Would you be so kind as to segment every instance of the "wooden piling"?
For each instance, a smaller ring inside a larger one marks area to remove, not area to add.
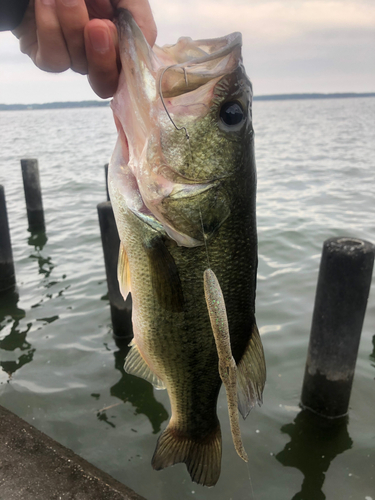
[[[4,189],[0,184],[0,293],[14,289],[16,282],[13,258],[10,235]]]
[[[301,401],[301,406],[323,416],[330,418],[342,417],[347,414],[361,333],[371,282],[375,251],[374,245],[362,240],[344,237],[328,239],[324,242],[316,295]]]
[[[29,229],[34,231],[45,230],[44,212],[43,209],[41,189],[40,184],[38,164],[38,160],[34,159],[22,159],[21,164],[24,188],[28,219],[29,225]]]
[[[111,202],[101,202],[97,207],[99,219],[106,272],[109,296],[114,337],[117,338],[132,338],[133,334],[131,316],[132,304],[130,294],[125,302],[120,291],[117,276],[117,266],[120,241],[116,225]]]
[[[108,185],[108,169],[109,165],[108,163],[104,165],[105,176],[106,192],[107,197],[107,201],[110,201],[110,199]]]

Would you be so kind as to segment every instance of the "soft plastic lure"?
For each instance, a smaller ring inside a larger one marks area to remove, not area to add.
[[[232,355],[228,322],[225,303],[221,288],[216,276],[212,269],[209,268],[204,271],[204,289],[206,301],[219,359],[219,373],[226,390],[228,408],[232,437],[235,448],[239,456],[246,462],[248,462],[248,457],[243,445],[239,423],[239,418],[237,402],[237,368],[236,363]]]

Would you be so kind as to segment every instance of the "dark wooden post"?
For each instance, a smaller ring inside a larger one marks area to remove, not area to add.
[[[324,242],[315,302],[309,346],[301,399],[301,406],[323,416],[332,418],[344,416],[348,413],[349,402],[361,334],[371,282],[375,251],[374,245],[362,240],[344,237],[328,239]]]
[[[38,161],[35,159],[22,159],[21,164],[24,188],[26,203],[29,226],[29,230],[45,230],[45,224],[41,190],[39,176]]]
[[[6,205],[5,195],[3,186],[0,186],[0,293],[3,292],[8,291],[14,288],[16,283],[15,273],[9,228]]]
[[[104,165],[105,175],[106,190],[107,200],[109,201],[110,199],[108,187],[108,169],[109,165],[108,163]]]

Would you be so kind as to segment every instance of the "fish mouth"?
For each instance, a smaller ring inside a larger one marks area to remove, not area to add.
[[[155,226],[160,223],[167,234],[182,246],[195,246],[204,244],[203,236],[198,239],[178,231],[166,211],[164,201],[193,197],[216,187],[220,180],[215,173],[209,178],[203,173],[189,174],[180,164],[167,162],[163,149],[163,130],[178,128],[175,124],[186,120],[197,120],[205,116],[209,111],[215,85],[225,75],[235,70],[241,62],[241,33],[235,33],[216,39],[195,41],[187,37],[180,38],[176,44],[151,49],[129,11],[119,8],[116,24],[119,36],[120,55],[122,66],[118,89],[111,104],[118,133],[118,141],[110,164],[114,174],[122,184],[121,191],[125,203],[132,212],[146,217]],[[186,142],[181,146],[186,148]]]
[[[142,32],[128,10],[120,8],[117,13],[116,24],[118,30],[122,71],[125,75],[138,83],[138,90],[155,91],[155,84],[150,80],[151,74],[157,83],[156,90],[165,97],[173,97],[193,91],[211,80],[232,72],[242,60],[241,54],[242,36],[240,32],[234,32],[228,35],[213,39],[193,40],[189,37],[180,37],[177,43],[160,47],[156,45],[151,49]]]
[[[232,71],[238,66],[238,62],[241,56],[242,37],[240,33],[236,32],[224,37],[213,39],[193,41],[190,37],[181,37],[175,45],[165,46],[163,48],[155,47],[156,54],[162,51],[170,56],[170,65],[159,69],[158,73],[159,89],[161,95],[165,98],[176,97],[193,91],[211,81],[221,77]]]
[[[162,120],[168,117],[175,126],[170,114],[200,118],[209,112],[214,86],[223,76],[233,72],[242,62],[241,52],[242,36],[237,32],[219,38],[193,41],[190,37],[181,37],[176,44],[162,47],[155,46],[151,49],[142,32],[127,9],[119,9],[116,21],[119,37],[119,48],[122,67],[118,89],[114,96],[111,106],[117,122],[121,124],[127,140],[130,157],[139,156],[144,148],[146,139],[160,128]],[[195,182],[190,176],[182,175],[189,182]]]

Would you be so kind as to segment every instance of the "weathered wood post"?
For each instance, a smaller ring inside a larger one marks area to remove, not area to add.
[[[29,227],[30,230],[45,230],[44,212],[43,209],[41,189],[40,184],[38,164],[38,160],[34,159],[21,159],[21,164],[23,180]]]
[[[104,165],[105,177],[106,189],[107,201],[109,201],[110,200],[108,186],[108,169],[109,165],[108,163]]]
[[[3,186],[0,185],[0,293],[14,289],[16,282],[15,273],[9,228],[6,205],[5,195]]]
[[[301,399],[301,406],[323,416],[331,418],[340,417],[347,414],[362,327],[370,288],[375,252],[375,247],[371,243],[357,239],[345,237],[327,239],[324,243],[316,294],[306,366]]]
[[[125,302],[120,291],[117,276],[117,266],[120,241],[111,204],[110,201],[100,203],[97,207],[99,219],[103,249],[108,288],[108,292],[110,303],[112,323],[114,336],[118,338],[127,338],[131,339],[133,335],[131,317],[132,303],[130,294]]]

